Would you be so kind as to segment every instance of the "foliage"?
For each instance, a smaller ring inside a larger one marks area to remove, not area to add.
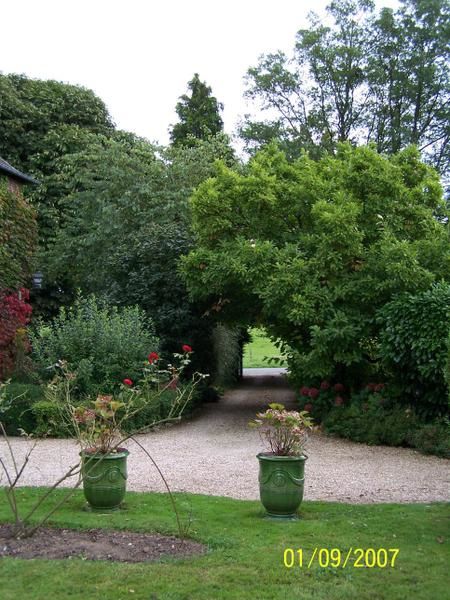
[[[388,159],[369,147],[355,148],[343,143],[336,154],[314,161],[305,155],[291,164],[276,147],[271,146],[256,155],[243,175],[218,164],[216,176],[199,185],[192,198],[193,225],[197,241],[197,247],[181,260],[190,293],[222,322],[246,325],[259,322],[271,336],[284,341],[296,385],[309,380],[328,378],[357,386],[372,376],[379,326],[375,319],[378,310],[400,292],[417,292],[428,289],[434,280],[450,279],[450,251],[448,241],[448,222],[444,219],[445,209],[437,174],[419,161],[417,150],[410,148]]]
[[[77,370],[76,387],[79,394],[111,393],[126,376],[135,380],[150,348],[156,347],[157,341],[152,329],[152,325],[139,307],[130,307],[120,308],[102,303],[94,295],[87,298],[78,298],[73,306],[66,309],[62,307],[58,316],[48,323],[39,322],[30,334],[33,360],[40,369],[41,375],[48,378],[51,372],[48,368],[57,364],[59,360],[66,360],[70,369]]]
[[[219,133],[223,130],[223,122],[220,116],[220,111],[223,110],[223,106],[212,94],[212,89],[199,79],[199,75],[195,73],[193,79],[188,82],[189,95],[184,94],[180,99],[176,106],[176,110],[179,120],[179,122],[173,126],[170,137],[173,145],[182,145],[191,146],[195,145],[195,140],[200,139],[204,140]]]
[[[15,193],[7,189],[6,181],[0,179],[0,289],[11,288],[16,289],[28,283],[33,263],[33,257],[37,241],[37,234],[36,215],[34,210],[24,198],[21,193]]]
[[[113,124],[104,103],[91,91],[84,88],[55,81],[30,79],[23,75],[0,75],[0,155],[25,172],[34,174],[39,181],[39,185],[27,188],[25,192],[36,213],[39,229],[39,248],[35,258],[39,268],[44,274],[44,286],[34,298],[35,315],[54,316],[62,303],[70,303],[73,299],[73,290],[69,288],[67,279],[62,277],[56,282],[49,278],[42,255],[51,244],[63,220],[60,202],[63,193],[67,193],[67,184],[62,175],[58,161],[67,154],[78,152],[97,139],[103,141],[113,134]],[[28,228],[24,227],[12,238],[19,245],[23,239],[27,249],[36,244],[35,223]],[[20,252],[23,261],[27,252]],[[0,268],[2,260],[0,251]],[[1,268],[0,273],[7,272]]]
[[[47,386],[45,395],[48,405],[53,407],[56,429],[67,431],[77,439],[83,451],[90,454],[108,454],[122,450],[119,445],[133,434],[126,434],[125,429],[129,430],[134,417],[147,407],[159,404],[161,396],[168,390],[174,390],[162,418],[158,413],[153,420],[145,422],[141,430],[150,428],[165,421],[172,421],[180,418],[191,400],[196,387],[205,376],[198,373],[193,374],[190,385],[184,386],[178,384],[190,361],[191,348],[187,346],[182,353],[174,354],[172,362],[164,366],[156,352],[151,352],[148,357],[148,362],[142,371],[142,375],[136,384],[129,378],[125,378],[114,395],[99,394],[94,400],[87,399],[82,403],[73,396],[73,388],[77,378],[75,373],[70,371],[66,362],[59,361],[59,372]]]
[[[241,353],[241,343],[242,333],[238,327],[233,328],[218,324],[213,331],[213,336],[214,360],[215,366],[213,376],[213,380],[216,385],[224,387],[231,385],[237,381],[239,373]]]
[[[439,422],[439,421],[421,426],[414,433],[412,439],[412,445],[417,448],[423,453],[436,455],[445,458],[450,459],[450,423],[448,419],[443,420]]]
[[[230,600],[282,600],[297,598],[308,600],[341,600],[347,598],[390,600],[412,597],[416,600],[447,597],[448,553],[447,525],[448,509],[447,503],[359,504],[303,501],[300,520],[282,526],[263,520],[260,502],[185,493],[175,495],[178,502],[189,510],[195,526],[192,536],[212,549],[203,555],[179,560],[161,560],[143,565],[106,561],[66,560],[62,569],[61,560],[21,560],[3,557],[0,582],[5,599],[15,598],[75,600],[128,597],[149,600],[152,595],[163,599]],[[143,533],[178,534],[167,495],[159,493],[127,493],[127,509],[100,516],[81,510],[85,499],[79,490],[52,518],[52,526],[74,529],[94,529],[99,527],[117,530],[127,529]],[[315,559],[308,571],[305,566],[317,548],[339,547],[344,561],[348,549],[354,547],[356,537],[360,548],[400,548],[394,568],[354,568],[355,556],[351,556],[346,568],[322,568]],[[16,490],[20,507],[29,511],[43,489],[22,487]],[[303,553],[303,567],[286,568],[283,564],[283,554],[287,547],[296,550],[300,540]],[[10,520],[5,502],[0,504],[0,521]],[[55,499],[61,499],[65,492],[57,489]],[[44,504],[37,516],[48,508]],[[30,580],[34,586],[30,594]]]
[[[257,413],[257,418],[250,422],[249,425],[258,429],[262,439],[267,445],[271,454],[279,456],[291,456],[302,455],[307,438],[308,430],[312,428],[312,421],[306,411],[299,412],[295,411],[287,411],[283,404],[272,403],[264,413]]]
[[[425,416],[448,413],[449,406],[445,376],[445,367],[447,359],[447,342],[450,331],[450,284],[436,284],[429,290],[416,294],[402,294],[387,304],[378,312],[378,321],[381,327],[380,336],[380,356],[383,365],[398,389],[399,400],[415,407],[417,412]]]
[[[349,402],[337,407],[333,407],[324,419],[324,426],[327,431],[355,441],[370,444],[384,444],[394,446],[407,446],[411,445],[413,434],[420,422],[418,417],[411,408],[388,403],[383,395],[369,394],[363,392],[354,394]]]
[[[196,369],[205,370],[211,351],[211,320],[204,316],[204,309],[189,300],[185,285],[177,270],[179,256],[188,252],[192,244],[188,198],[194,187],[213,173],[213,164],[216,156],[226,156],[226,144],[219,136],[206,142],[201,141],[194,147],[158,148],[139,138],[117,135],[108,140],[98,140],[79,152],[67,155],[59,161],[58,182],[62,195],[60,205],[62,220],[54,242],[46,254],[44,268],[50,281],[66,281],[66,289],[81,288],[84,293],[96,293],[119,305],[139,305],[151,317],[163,351],[170,353],[176,350],[183,339],[189,341],[198,349],[194,358]]]
[[[27,432],[31,433],[36,431],[37,423],[35,414],[33,409],[36,404],[43,399],[44,394],[43,389],[40,385],[32,384],[15,383],[3,384],[0,383],[0,419],[8,435],[15,436],[20,435],[21,430]]]
[[[17,293],[10,290],[0,290],[0,380],[12,374],[15,369],[18,357],[21,358],[22,366],[24,361],[23,357],[28,350],[28,344],[27,333],[25,328],[29,321],[32,310],[32,306],[28,303],[29,297],[29,291],[22,287]]]
[[[349,391],[343,384],[338,382],[332,385],[328,380],[323,380],[318,387],[313,386],[309,387],[304,385],[299,389],[299,401],[300,407],[311,415],[316,423],[321,423],[326,416],[334,406],[340,406],[345,405],[348,401]],[[367,397],[372,394],[380,392],[383,388],[383,384],[369,384],[363,392]]]
[[[55,81],[31,79],[23,75],[0,75],[0,155],[17,167],[27,172],[35,172],[46,161],[45,152],[46,144],[44,140],[51,131],[63,126],[74,126],[98,133],[109,133],[113,126],[105,105],[93,92],[84,88]],[[61,154],[64,153],[64,141],[62,140]]]
[[[353,395],[350,402],[338,407],[333,407],[324,418],[323,424],[326,431],[354,441],[370,444],[383,444],[391,446],[407,446],[416,448],[425,453],[450,458],[450,432],[448,421],[438,420],[425,425],[413,408],[386,400],[383,396],[377,396],[372,394],[366,399],[362,393]]]
[[[313,12],[309,16],[309,28],[298,31],[294,53],[290,60],[282,51],[263,55],[257,66],[248,70],[246,95],[269,113],[273,120],[254,121],[248,116],[240,131],[250,148],[277,138],[288,154],[297,157],[304,148],[316,157],[326,151],[334,151],[337,142],[348,141],[360,143],[375,142],[379,152],[395,153],[410,144],[416,144],[426,158],[444,174],[448,172],[450,157],[450,138],[448,134],[450,86],[449,50],[450,46],[450,6],[447,0],[404,0],[396,11],[383,7],[377,15],[372,0],[343,0],[329,2],[327,19],[322,21]]]

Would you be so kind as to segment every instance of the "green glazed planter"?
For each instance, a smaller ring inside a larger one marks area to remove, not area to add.
[[[304,489],[304,467],[307,456],[278,456],[273,454],[261,453],[257,455],[259,462],[259,476],[260,498],[268,517],[279,519],[290,519],[297,518],[296,512],[302,501]]]
[[[80,453],[82,460],[82,474],[84,495],[92,510],[97,511],[113,511],[118,509],[124,498],[126,489],[127,471],[126,459],[129,453],[127,449],[120,449],[120,452],[102,455],[103,454],[90,454],[84,451]]]

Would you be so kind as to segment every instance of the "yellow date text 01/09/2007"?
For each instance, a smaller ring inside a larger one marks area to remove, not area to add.
[[[359,568],[393,568],[399,553],[399,548],[351,548],[347,550],[341,550],[338,548],[320,548],[316,547],[312,552],[308,554],[301,549],[285,548],[283,555],[283,563],[286,568],[311,568],[315,565],[324,568],[344,568],[348,567]]]

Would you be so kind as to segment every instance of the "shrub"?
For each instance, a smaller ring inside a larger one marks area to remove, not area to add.
[[[33,409],[34,404],[43,398],[43,390],[41,386],[29,384],[12,383],[4,388],[4,394],[1,399],[0,406],[0,420],[3,424],[7,434],[12,436],[19,435],[21,429],[27,433],[31,433],[35,432],[37,423],[36,419],[36,415]]]
[[[152,325],[138,307],[119,308],[100,303],[93,295],[86,299],[79,298],[70,309],[61,308],[58,316],[48,323],[40,322],[30,336],[32,345],[32,356],[43,376],[52,374],[47,368],[61,360],[67,361],[70,369],[77,371],[76,387],[79,394],[110,393],[125,377],[138,378],[142,365],[150,351],[157,348],[158,342],[153,332]]]
[[[143,400],[141,406],[136,403],[137,412],[123,422],[123,430],[127,432],[143,430],[156,422],[161,421],[167,418],[173,405],[175,399],[177,395],[177,391],[168,389],[161,393],[160,397],[154,397],[149,400]],[[200,392],[194,392],[183,413],[183,417],[191,414],[194,409],[198,404],[200,400]]]
[[[334,400],[337,395],[334,391],[333,386],[324,381],[318,387],[314,386],[302,386],[299,391],[299,400],[300,408],[309,412],[316,423],[320,423],[332,408]]]
[[[365,402],[354,401],[348,406],[337,407],[331,410],[324,421],[324,426],[327,431],[352,440],[373,445],[378,444],[384,444],[392,446],[411,446],[413,435],[419,424],[418,418],[412,409],[396,405],[385,408],[377,397],[371,397]]]
[[[399,400],[406,404],[411,404],[419,414],[426,418],[448,414],[448,393],[444,376],[447,357],[447,344],[450,328],[450,284],[435,284],[430,290],[417,294],[402,294],[379,311],[378,320],[382,328],[380,335],[380,354],[383,365],[391,375],[399,394]]]
[[[450,458],[450,421],[447,419],[442,422],[437,422],[425,425],[419,428],[414,434],[412,440],[413,445],[426,454],[434,454],[446,458]]]
[[[14,292],[9,290],[0,291],[0,380],[5,378],[11,375],[15,369],[17,357],[20,357],[21,369],[24,365],[24,356],[28,349],[28,342],[25,327],[29,321],[32,309],[28,302],[29,296],[29,291],[23,288],[18,292]]]
[[[69,429],[66,423],[61,420],[58,408],[50,401],[49,401],[44,398],[34,403],[32,407],[31,407],[35,422],[35,426],[33,432],[36,437],[41,437],[67,438],[75,433]]]

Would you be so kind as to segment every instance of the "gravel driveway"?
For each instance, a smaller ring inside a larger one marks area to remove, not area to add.
[[[255,456],[262,448],[258,433],[246,427],[257,411],[266,407],[269,402],[278,402],[294,407],[294,396],[284,385],[282,376],[270,376],[267,371],[255,377],[245,376],[243,384],[237,389],[230,391],[217,403],[206,404],[199,415],[191,420],[140,436],[139,440],[157,461],[173,490],[224,496],[242,499],[258,499],[258,464]],[[306,472],[305,499],[355,503],[448,501],[450,486],[450,461],[421,454],[411,449],[383,447],[372,447],[315,433],[308,442]],[[76,464],[78,448],[72,440],[50,440],[39,441],[22,480],[21,485],[50,485],[67,469],[67,465]],[[139,491],[166,491],[155,469],[142,451],[131,440],[128,446],[131,452],[128,462],[128,489]],[[18,458],[24,453],[27,442],[17,438],[11,438]],[[1,456],[5,457],[6,443],[0,441]]]

